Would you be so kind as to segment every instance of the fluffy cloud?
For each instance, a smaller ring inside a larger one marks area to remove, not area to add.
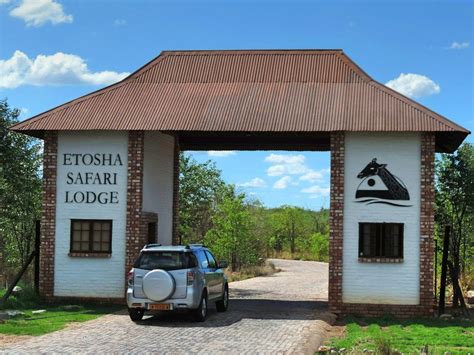
[[[126,72],[120,73],[112,71],[91,72],[88,67],[86,62],[80,56],[59,52],[52,55],[39,55],[35,58],[31,59],[23,52],[17,50],[10,59],[4,60],[0,60],[0,88],[15,88],[24,85],[34,85],[38,86],[49,85],[72,85],[77,84],[100,85],[108,85],[123,79],[130,74]]]
[[[238,183],[237,186],[241,187],[254,188],[262,188],[267,186],[265,181],[263,179],[256,177],[247,182],[242,183]]]
[[[465,49],[469,48],[470,44],[470,42],[460,42],[454,41],[449,48],[450,49],[460,50],[461,49]]]
[[[320,196],[328,196],[330,191],[330,188],[324,188],[318,185],[313,185],[313,186],[301,190],[301,192],[309,194],[314,198]]]
[[[7,4],[12,0],[0,0],[0,5]]]
[[[439,85],[429,78],[423,75],[410,73],[401,73],[399,77],[395,79],[388,81],[385,85],[407,96],[415,98],[437,94],[442,90]]]
[[[267,175],[272,176],[279,176],[288,174],[293,175],[298,175],[306,173],[309,169],[305,164],[305,158],[302,154],[296,155],[289,155],[271,154],[265,158],[265,161],[272,164],[267,170]]]
[[[284,189],[288,187],[292,182],[292,178],[289,176],[284,176],[275,182],[273,186],[274,189]]]
[[[329,169],[322,169],[318,171],[310,170],[299,178],[300,180],[305,181],[314,182],[321,181],[324,179],[325,173],[326,175],[329,171]]]
[[[37,27],[43,25],[50,21],[53,25],[61,23],[73,23],[73,16],[64,12],[62,5],[52,0],[22,0],[21,3],[10,11],[11,16],[24,20],[28,26],[33,26]]]
[[[234,151],[217,151],[211,150],[207,152],[209,157],[226,157],[231,156],[236,154],[236,152]]]

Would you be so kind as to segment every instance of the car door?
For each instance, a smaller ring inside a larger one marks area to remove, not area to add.
[[[209,270],[211,277],[210,276],[211,282],[211,290],[213,299],[218,298],[222,295],[223,289],[223,283],[224,275],[222,270],[218,268],[217,262],[212,253],[207,250],[205,252],[209,262]]]
[[[198,260],[199,264],[200,271],[202,272],[202,276],[204,279],[208,292],[208,298],[212,298],[212,292],[213,274],[212,269],[209,268],[209,263],[208,259],[204,250],[198,250],[195,254]]]

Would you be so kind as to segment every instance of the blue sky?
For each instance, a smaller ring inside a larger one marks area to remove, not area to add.
[[[341,48],[373,78],[394,88],[473,131],[474,71],[473,45],[474,19],[472,1],[239,1],[191,1],[33,0],[0,0],[0,97],[7,97],[11,105],[23,109],[22,119],[26,118],[121,79],[159,54],[161,50],[187,49]],[[293,204],[316,209],[328,205],[329,153],[263,152],[236,152],[221,156],[202,152],[193,154],[200,161],[214,159],[226,180],[238,184],[241,189],[258,198],[268,205]]]

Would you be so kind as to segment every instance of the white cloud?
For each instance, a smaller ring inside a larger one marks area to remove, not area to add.
[[[234,151],[217,151],[211,150],[207,152],[209,157],[226,157],[231,156],[236,154],[236,152]]]
[[[440,93],[441,89],[439,85],[429,78],[423,75],[410,73],[401,73],[399,77],[395,79],[388,81],[385,85],[409,97],[418,98],[423,96],[427,96]]]
[[[17,50],[10,59],[4,60],[0,60],[0,88],[15,88],[24,85],[33,85],[37,86],[50,85],[72,85],[77,84],[100,85],[108,85],[123,79],[130,74],[125,72],[120,73],[112,71],[91,72],[86,62],[80,57],[76,55],[59,52],[52,55],[39,55],[35,58],[31,59],[23,52]]]
[[[262,188],[267,186],[266,182],[263,179],[256,177],[247,182],[242,183],[238,183],[237,186],[241,187],[256,188]]]
[[[298,175],[306,173],[309,169],[305,164],[305,156],[301,155],[289,155],[271,154],[265,158],[265,161],[272,164],[274,164],[267,169],[267,176],[279,176],[287,174],[294,175]]]
[[[123,26],[127,24],[127,21],[124,19],[117,19],[114,21],[114,25],[117,26]]]
[[[64,12],[62,5],[52,0],[22,0],[21,3],[10,11],[10,15],[24,20],[28,26],[33,26],[37,27],[43,25],[50,21],[53,25],[61,23],[73,23],[73,16]]]
[[[465,49],[469,48],[470,44],[470,42],[459,42],[455,41],[450,45],[449,49],[454,49],[456,50]]]
[[[10,3],[11,0],[0,0],[0,5],[6,4]]]
[[[273,186],[274,189],[284,189],[288,187],[291,182],[292,184],[292,178],[289,176],[284,176],[275,182]]]
[[[301,192],[306,193],[312,195],[309,197],[314,198],[315,198],[319,196],[328,196],[330,192],[330,188],[324,188],[318,185],[313,185],[313,186],[301,190]]]
[[[328,173],[329,171],[329,169],[322,169],[318,171],[315,171],[310,169],[310,170],[299,178],[300,180],[305,181],[314,182],[321,181],[324,179],[324,175]]]

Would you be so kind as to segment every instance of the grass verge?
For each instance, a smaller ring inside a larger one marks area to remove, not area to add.
[[[74,310],[69,310],[65,309],[63,304],[46,304],[34,291],[34,289],[24,284],[20,284],[23,290],[19,295],[11,295],[5,304],[0,308],[0,312],[7,310],[17,310],[25,313],[6,320],[0,320],[0,334],[15,335],[15,336],[26,335],[37,336],[62,329],[71,323],[83,322],[97,318],[103,315],[117,311],[123,308],[123,306],[116,305],[82,304]],[[39,314],[33,314],[33,310],[40,310],[40,308],[47,311]],[[0,289],[0,298],[5,293],[5,289]]]
[[[228,282],[239,281],[260,276],[269,276],[281,271],[280,269],[275,267],[273,263],[266,261],[263,265],[257,266],[244,267],[240,271],[236,272],[231,272],[229,268],[225,272],[228,278]]]
[[[71,323],[88,321],[118,310],[124,307],[112,305],[83,305],[74,311],[65,310],[63,306],[35,307],[35,309],[45,309],[46,312],[39,314],[32,314],[33,309],[21,309],[24,314],[11,319],[6,320],[0,324],[0,334],[19,335],[31,335],[36,336],[48,333],[62,329]]]
[[[461,354],[474,353],[474,321],[453,320],[449,321],[434,319],[421,319],[399,320],[388,318],[372,318],[368,319],[350,318],[345,318],[339,326],[345,328],[342,336],[334,337],[329,340],[330,346],[338,349],[345,348],[348,353],[361,353],[365,350],[374,351],[378,354],[417,353],[423,352],[431,354],[443,354],[447,352],[454,354]]]

